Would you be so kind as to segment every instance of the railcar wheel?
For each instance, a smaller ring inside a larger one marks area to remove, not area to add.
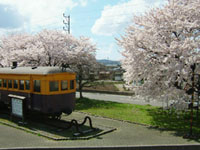
[[[61,113],[56,113],[51,115],[51,118],[56,120],[60,120],[61,118],[61,114],[63,113],[59,112]]]

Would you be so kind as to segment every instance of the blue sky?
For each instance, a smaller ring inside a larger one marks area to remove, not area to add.
[[[44,29],[50,29],[63,30],[63,19],[64,21],[63,12],[66,16],[70,15],[71,20],[71,34],[75,36],[75,37],[84,36],[91,38],[91,41],[95,43],[98,49],[96,54],[96,58],[99,59],[120,60],[122,57],[120,53],[120,49],[117,45],[115,38],[119,38],[123,34],[125,29],[131,22],[132,16],[141,14],[151,8],[163,6],[164,0],[0,0],[0,36],[12,33],[19,32],[28,32],[33,34],[38,32]]]

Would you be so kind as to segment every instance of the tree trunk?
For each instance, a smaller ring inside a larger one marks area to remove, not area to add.
[[[79,90],[80,98],[83,98],[82,91],[82,77],[79,76]]]
[[[79,88],[80,99],[81,98],[83,98],[82,91],[83,90]]]

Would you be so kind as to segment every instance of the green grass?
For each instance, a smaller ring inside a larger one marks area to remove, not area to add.
[[[103,116],[111,118],[129,121],[147,124],[151,124],[150,123],[152,119],[150,115],[149,117],[148,114],[147,110],[153,109],[157,109],[157,107],[150,106],[146,105],[146,106],[137,105],[125,104],[113,102],[109,102],[103,101],[92,100],[84,98],[85,99],[78,99],[76,103],[76,110],[82,111],[83,112],[90,113],[96,115]]]
[[[160,108],[148,105],[141,106],[143,105],[124,104],[120,103],[103,101],[92,100],[90,99],[84,98],[82,99],[78,99],[76,103],[76,110],[82,111],[83,112],[90,113],[96,115],[108,117],[110,118],[122,120],[134,122],[151,125],[152,123],[153,118],[149,113],[150,111],[154,111],[159,110],[159,109]]]
[[[84,98],[82,99],[77,99],[76,106],[76,110],[91,114],[110,118],[138,123],[152,126],[168,130],[173,130],[178,132],[178,134],[182,133],[183,132],[188,132],[190,128],[190,112],[182,112],[178,114],[174,112],[164,110],[161,108],[153,106],[147,105],[124,104],[120,103],[94,100]],[[194,112],[193,128],[193,132],[200,133],[200,119],[196,119],[196,113]]]

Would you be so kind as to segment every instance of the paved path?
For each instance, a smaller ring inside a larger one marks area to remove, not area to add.
[[[116,102],[125,103],[136,104],[145,105],[149,104],[153,106],[163,106],[163,103],[160,101],[154,101],[156,100],[148,102],[141,98],[132,96],[116,95],[110,94],[94,93],[83,92],[83,96],[89,98],[97,100],[111,101]],[[79,97],[79,92],[77,92],[76,95],[76,97]]]
[[[184,139],[180,136],[177,136],[175,132],[167,131],[161,131],[156,129],[152,129],[145,126],[134,124],[119,121],[97,117],[92,116],[94,127],[95,124],[112,127],[117,128],[117,130],[113,132],[103,135],[99,137],[88,140],[74,140],[60,141],[56,141],[50,140],[40,136],[31,134],[21,130],[10,127],[0,124],[0,148],[27,147],[77,147],[98,146],[122,146],[145,145],[150,145],[183,144],[200,144],[196,141]],[[78,120],[84,118],[85,114],[77,112],[73,112],[69,117],[74,118]]]

